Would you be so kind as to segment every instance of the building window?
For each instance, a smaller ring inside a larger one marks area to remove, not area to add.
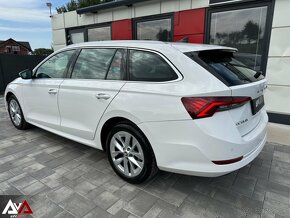
[[[103,23],[102,26],[98,25],[92,25],[84,27],[82,27],[78,29],[71,29],[67,30],[67,43],[68,45],[71,44],[79,43],[91,41],[96,41],[111,40],[111,25],[108,24],[107,23],[105,27]]]
[[[141,40],[149,40],[168,41],[173,41],[173,30],[172,26],[173,22],[173,19],[171,15],[167,15],[169,16],[156,16],[145,18],[138,18],[134,20],[134,39]]]
[[[7,53],[11,53],[12,51],[12,47],[10,46],[6,46],[5,52]]]
[[[20,50],[20,46],[12,46],[12,52],[19,52]]]
[[[85,30],[83,29],[76,29],[72,30],[69,30],[68,35],[68,44],[72,44],[85,42]]]
[[[109,26],[104,27],[92,28],[88,29],[88,41],[98,41],[107,40],[111,40],[111,27]]]
[[[71,38],[72,44],[84,42],[85,41],[84,38],[84,33],[80,32],[81,33],[73,33],[71,34]]]
[[[270,27],[269,23],[270,3],[262,4],[247,4],[220,8],[212,8],[208,10],[208,19],[209,17],[207,36],[207,43],[232,47],[237,48],[238,52],[235,54],[235,58],[249,67],[257,71],[261,71],[265,72],[269,42],[269,35]]]

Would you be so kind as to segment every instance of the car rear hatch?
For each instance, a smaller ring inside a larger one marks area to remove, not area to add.
[[[257,127],[261,119],[262,115],[261,109],[264,107],[264,99],[263,95],[266,87],[266,81],[262,73],[249,68],[234,58],[234,50],[226,49],[218,49],[212,50],[190,52],[186,52],[185,55],[186,55],[198,63],[223,82],[231,89],[232,97],[249,97],[249,100],[243,104],[228,111],[241,136],[244,136]]]
[[[242,137],[243,136],[247,134],[253,130],[259,123],[262,117],[261,110],[264,106],[264,95],[263,97],[264,90],[266,86],[266,82],[265,79],[261,80],[261,81],[253,83],[247,85],[235,86],[231,87],[232,92],[232,96],[247,96],[251,97],[251,100],[246,104],[241,107],[232,110],[228,110],[239,131]]]

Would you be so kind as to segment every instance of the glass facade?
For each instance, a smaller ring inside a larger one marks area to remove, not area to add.
[[[84,37],[84,33],[82,32],[75,32],[77,33],[72,33],[70,34],[71,40],[71,42],[72,44],[84,42],[85,41]]]
[[[111,40],[111,27],[109,26],[105,26],[107,27],[101,27],[88,29],[88,41],[98,41],[107,40]]]
[[[214,12],[210,14],[210,33],[209,31],[210,38],[209,40],[210,44],[214,44],[232,47],[237,48],[239,52],[235,54],[236,59],[237,59],[253,69],[259,71],[263,69],[261,65],[265,47],[263,47],[265,38],[265,33],[267,13],[268,8],[266,5],[261,7],[256,7],[244,9],[238,9],[226,11],[218,12]]]
[[[138,21],[136,24],[136,39],[141,40],[149,40],[168,41],[172,41],[172,22],[171,24],[172,20],[171,18],[168,18],[164,19],[160,19],[145,21]]]
[[[96,26],[97,27],[84,27],[77,29],[73,29],[68,31],[68,38],[69,36],[67,43],[70,44],[80,43],[85,42],[92,41],[96,41],[111,40],[111,27],[109,24],[108,26],[104,26],[100,27]]]

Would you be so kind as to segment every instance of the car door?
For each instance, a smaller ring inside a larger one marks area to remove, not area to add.
[[[34,72],[33,79],[24,81],[23,88],[24,109],[25,111],[27,121],[34,124],[58,130],[60,129],[60,117],[58,107],[58,97],[59,87],[65,76],[67,71],[68,66],[73,55],[76,50],[65,50],[67,51],[60,52],[54,55],[47,60],[38,67]]]
[[[125,83],[126,69],[126,49],[104,48],[83,48],[80,52],[78,57],[71,72],[71,78],[64,80],[60,87],[59,96],[59,107],[61,118],[61,130],[65,133],[88,140],[94,139],[95,132],[100,119],[110,103]]]

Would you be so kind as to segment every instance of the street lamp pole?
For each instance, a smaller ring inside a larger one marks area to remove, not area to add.
[[[50,17],[52,17],[51,9],[52,5],[52,3],[51,2],[47,2],[46,4],[48,8],[49,6],[50,13]]]

